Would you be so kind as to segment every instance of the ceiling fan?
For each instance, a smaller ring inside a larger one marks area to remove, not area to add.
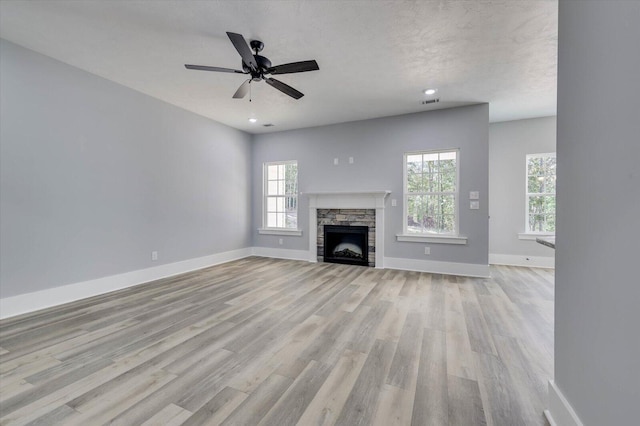
[[[249,45],[241,34],[227,32],[228,37],[242,58],[242,70],[208,66],[184,64],[187,69],[196,70],[222,72],[244,74],[250,74],[251,78],[242,83],[233,96],[233,98],[243,98],[249,90],[251,81],[257,82],[263,80],[268,84],[295,99],[300,99],[304,94],[290,86],[274,78],[266,76],[272,74],[287,74],[319,70],[318,63],[314,60],[304,61],[272,66],[271,61],[267,58],[258,54],[264,47],[264,43],[258,40],[252,40]]]

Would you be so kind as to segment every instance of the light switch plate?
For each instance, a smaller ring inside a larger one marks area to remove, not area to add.
[[[334,158],[333,163],[335,164],[333,165],[337,165],[339,164],[339,160],[338,158]]]
[[[479,192],[477,191],[471,191],[469,194],[469,199],[474,200],[478,200],[479,198]]]
[[[479,209],[479,201],[471,201],[470,204],[470,209]]]
[[[354,157],[349,157],[349,164],[353,164],[354,162]]]
[[[396,199],[392,199],[391,201],[391,205],[394,207],[398,206],[397,205],[397,201]]]

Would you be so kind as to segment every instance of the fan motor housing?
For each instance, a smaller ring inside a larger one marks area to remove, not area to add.
[[[263,74],[267,72],[267,69],[271,67],[272,65],[271,61],[267,58],[263,56],[255,54],[257,55],[253,55],[256,62],[258,66],[258,72],[251,72],[251,69],[242,61],[242,68],[245,72],[250,73],[254,81],[259,81],[263,79]]]
[[[259,55],[254,55],[254,57],[257,63],[260,70],[265,71],[272,66],[272,65],[271,61],[267,58],[263,56]]]

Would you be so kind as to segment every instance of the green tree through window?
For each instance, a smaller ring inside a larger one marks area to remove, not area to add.
[[[527,232],[538,233],[555,233],[556,185],[556,157],[555,153],[547,153],[545,154],[531,154],[526,156],[527,172],[527,187],[526,226]]]
[[[267,228],[297,228],[297,203],[298,193],[297,184],[298,180],[297,161],[284,161],[286,162],[269,163],[265,163],[264,168],[264,180],[265,184],[264,195],[265,199],[264,204],[264,226]]]
[[[457,168],[458,153],[456,149],[446,151],[405,153],[405,233],[422,234],[456,234],[457,230],[458,166]]]

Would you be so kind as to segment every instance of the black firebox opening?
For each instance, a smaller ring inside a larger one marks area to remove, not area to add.
[[[352,226],[324,225],[324,261],[327,262],[368,266],[368,226]]]

